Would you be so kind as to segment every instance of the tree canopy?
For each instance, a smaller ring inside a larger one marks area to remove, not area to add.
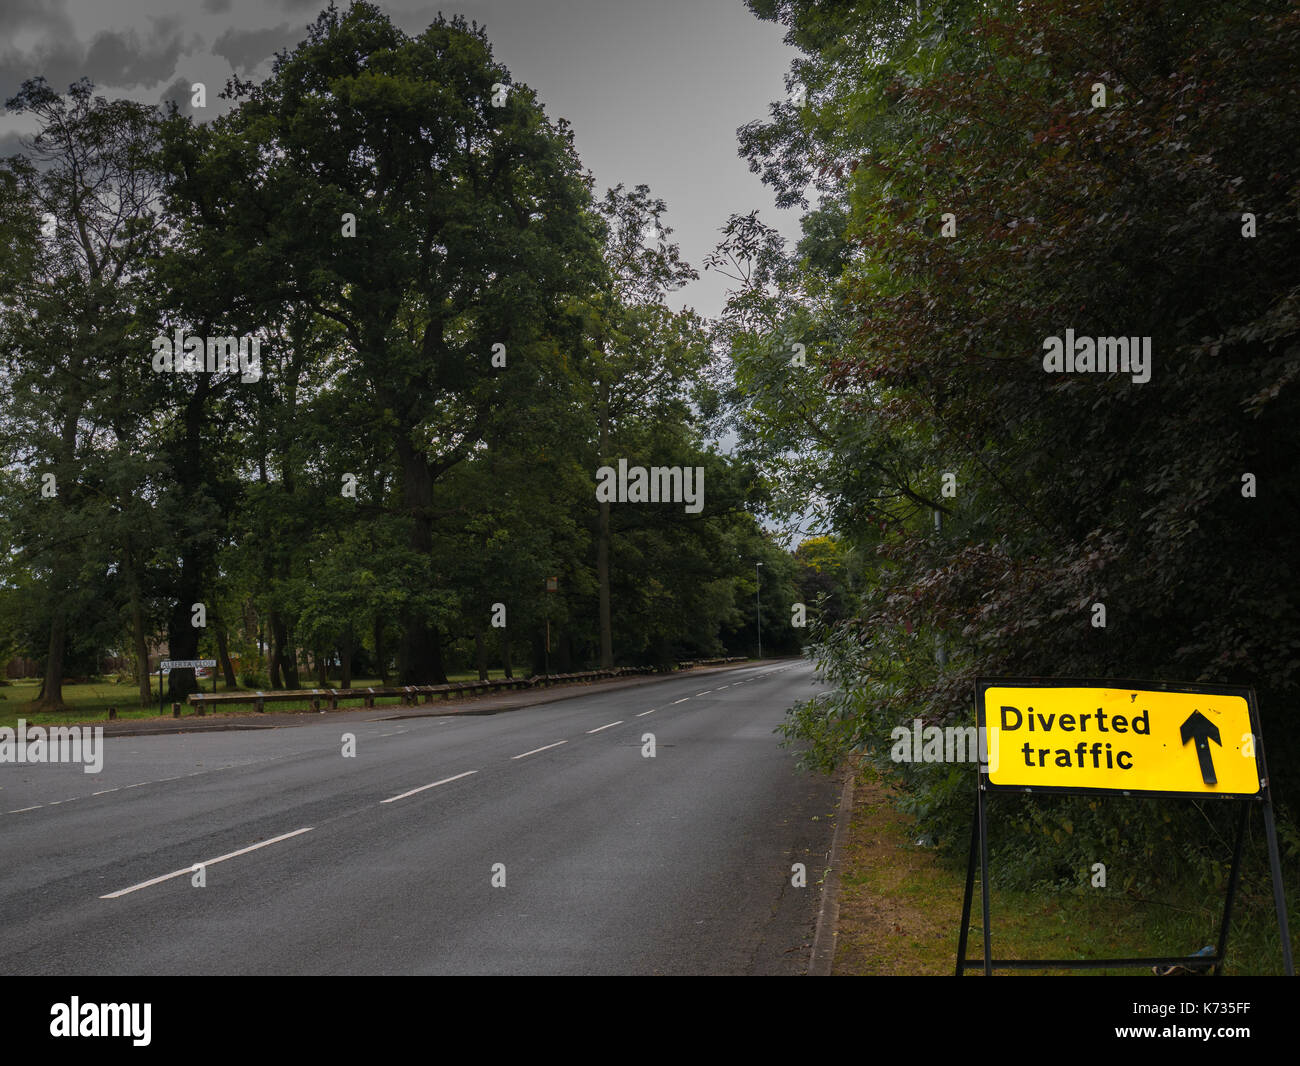
[[[804,53],[790,71],[791,96],[741,132],[741,149],[784,205],[809,207],[798,247],[787,250],[751,216],[735,215],[718,254],[751,266],[728,314],[742,450],[771,479],[816,494],[839,536],[873,561],[851,616],[819,633],[819,658],[838,688],[800,708],[788,725],[824,766],[866,749],[888,763],[887,736],[900,722],[967,723],[976,676],[1133,677],[1255,685],[1266,713],[1272,769],[1285,797],[1293,792],[1300,625],[1294,594],[1296,498],[1287,488],[1297,441],[1297,205],[1300,200],[1294,77],[1300,19],[1293,5],[1039,0],[1016,4],[754,2],[755,14],[781,22]],[[1068,337],[1123,339],[1135,362],[1101,370],[1051,373],[1043,360]],[[944,767],[909,778],[926,808],[954,837],[968,803]],[[1186,838],[1161,842],[1176,870]],[[807,366],[790,365],[791,345],[804,345]]]

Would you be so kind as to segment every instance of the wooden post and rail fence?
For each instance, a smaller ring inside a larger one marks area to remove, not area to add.
[[[659,667],[618,667],[607,669],[509,679],[461,681],[435,685],[417,685],[336,689],[332,688],[316,689],[229,692],[220,694],[192,693],[187,698],[198,716],[205,716],[208,710],[237,705],[253,705],[257,712],[264,712],[267,702],[306,702],[315,711],[338,709],[341,703],[361,701],[364,707],[374,707],[377,699],[398,698],[402,707],[433,703],[435,699],[448,700],[511,690],[549,687],[557,685],[663,672]],[[725,664],[744,661],[744,656],[679,662],[676,669]],[[181,717],[181,704],[173,703],[173,717]]]

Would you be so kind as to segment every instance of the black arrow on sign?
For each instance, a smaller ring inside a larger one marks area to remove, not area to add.
[[[1184,745],[1191,739],[1195,739],[1200,768],[1204,783],[1210,786],[1217,783],[1211,752],[1207,743],[1211,739],[1222,746],[1218,727],[1204,716],[1197,709],[1181,726],[1181,738]]]

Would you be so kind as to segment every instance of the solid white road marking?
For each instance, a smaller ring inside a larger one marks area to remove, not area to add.
[[[622,724],[623,720],[619,720],[587,731],[588,735],[593,734],[620,724]]]
[[[567,739],[557,742],[512,757],[512,760],[520,759],[567,743]]]
[[[471,775],[478,772],[477,770],[472,770],[423,786],[416,788],[402,794],[380,801],[383,804],[391,803],[408,797],[418,793]]]
[[[296,830],[198,864],[206,867],[259,849],[310,831],[315,827],[305,827]],[[116,898],[193,872],[193,865],[182,869],[100,897],[102,899]]]

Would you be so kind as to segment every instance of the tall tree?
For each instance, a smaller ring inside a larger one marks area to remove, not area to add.
[[[588,304],[596,428],[597,457],[602,466],[617,460],[612,451],[617,428],[622,419],[636,413],[648,415],[680,397],[683,379],[706,361],[702,344],[680,343],[680,338],[692,328],[692,316],[671,314],[663,301],[667,294],[699,276],[681,257],[677,244],[666,241],[672,230],[664,225],[665,201],[651,197],[648,186],[639,185],[629,193],[621,184],[609,190],[598,207],[604,228],[603,282]],[[611,503],[599,500],[596,538],[601,667],[613,667],[611,584]],[[676,344],[669,335],[679,332]]]
[[[16,274],[5,273],[4,331],[10,364],[3,382],[6,459],[28,473],[26,491],[15,501],[17,566],[42,575],[49,621],[40,709],[61,708],[65,657],[74,620],[103,614],[86,599],[115,564],[102,537],[106,518],[144,495],[140,483],[125,483],[122,462],[134,449],[136,423],[148,413],[142,386],[148,372],[148,336],[137,313],[142,304],[145,268],[162,230],[157,215],[160,182],[156,167],[157,115],[153,109],[127,101],[105,101],[84,78],[61,96],[39,78],[27,81],[7,105],[13,112],[30,114],[41,124],[25,156],[9,161],[3,182],[10,204],[20,201],[19,217],[10,216],[4,243],[16,248]],[[128,586],[138,586],[141,556],[132,553]]]
[[[549,122],[532,92],[493,60],[484,31],[440,16],[423,34],[409,38],[373,4],[358,2],[343,15],[329,8],[294,51],[278,58],[267,83],[232,87],[241,104],[209,131],[192,130],[175,142],[179,192],[193,199],[203,223],[196,245],[207,254],[238,253],[245,293],[266,306],[288,302],[340,326],[360,387],[371,400],[370,424],[395,458],[410,555],[399,659],[404,682],[442,681],[441,641],[451,617],[444,602],[423,592],[433,584],[434,486],[473,452],[493,425],[514,419],[553,374],[562,303],[594,274],[594,248],[584,210],[589,196],[565,122]]]

